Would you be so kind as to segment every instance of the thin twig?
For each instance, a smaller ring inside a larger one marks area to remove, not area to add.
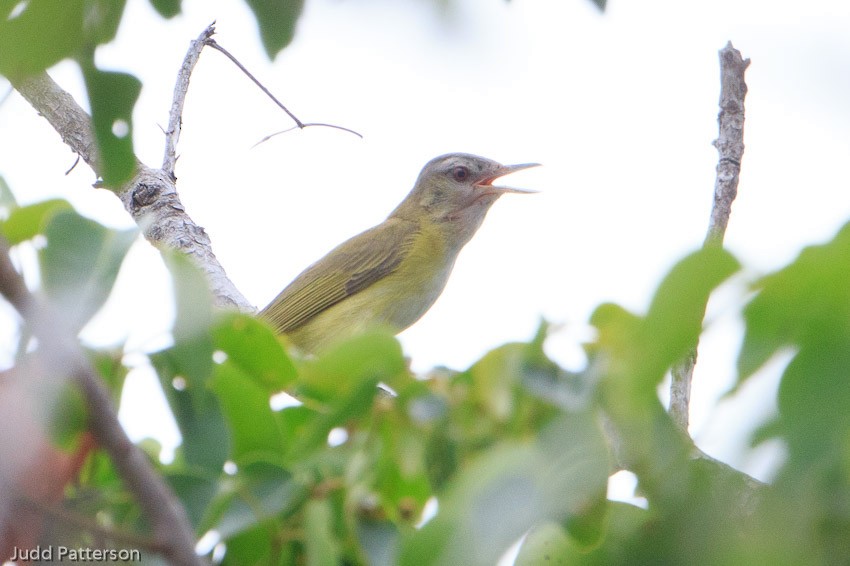
[[[47,372],[55,377],[68,376],[79,384],[88,405],[89,429],[100,446],[107,451],[126,485],[133,494],[152,526],[154,539],[163,556],[174,564],[186,566],[197,566],[205,563],[194,551],[194,535],[185,510],[155,471],[145,455],[127,436],[119,422],[110,395],[83,352],[72,333],[64,331],[60,317],[30,293],[12,263],[7,242],[0,237],[0,292],[15,308],[29,325],[39,342],[39,350]]]
[[[173,98],[165,140],[165,146],[162,170],[173,179],[177,179],[174,172],[177,159],[176,147],[180,136],[182,125],[182,114],[191,74],[199,58],[206,41],[210,40],[215,31],[215,22],[213,22],[199,35],[197,39],[192,41],[181,66],[175,85]]]
[[[217,50],[226,56],[232,62],[295,122],[297,128],[302,129],[312,126],[319,126],[337,129],[354,134],[362,139],[364,137],[357,132],[348,128],[336,125],[324,123],[304,123],[299,119],[284,105],[243,65],[230,53],[213,39],[209,38],[205,42],[206,45]],[[277,134],[292,130],[288,129],[268,136],[256,144],[256,146]]]
[[[720,111],[718,117],[719,135],[714,144],[719,154],[715,180],[714,200],[709,225],[703,247],[721,247],[731,212],[731,206],[736,196],[742,157],[744,152],[743,133],[745,117],[744,101],[747,91],[744,75],[751,60],[741,58],[741,53],[729,42],[719,53],[721,76]],[[683,430],[687,430],[689,421],[689,406],[693,373],[697,357],[697,344],[671,371],[672,378],[670,392],[670,415]]]
[[[65,173],[66,176],[70,174],[76,167],[79,163],[80,161],[80,157],[78,153],[74,162],[72,165]]]

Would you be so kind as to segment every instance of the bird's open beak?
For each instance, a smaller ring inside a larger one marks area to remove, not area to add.
[[[541,166],[537,163],[525,163],[527,164],[505,165],[501,166],[494,174],[481,180],[474,185],[477,187],[482,187],[502,193],[509,193],[530,194],[538,192],[534,190],[497,186],[492,185],[493,181],[509,174],[522,170],[534,167]]]

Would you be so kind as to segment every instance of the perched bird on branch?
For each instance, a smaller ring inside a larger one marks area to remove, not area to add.
[[[295,278],[259,315],[304,352],[317,352],[338,341],[374,327],[383,327],[397,333],[412,325],[432,306],[443,290],[459,252],[479,228],[492,204],[504,193],[530,193],[534,191],[495,186],[492,182],[503,176],[538,164],[503,165],[488,159],[469,154],[455,153],[437,157],[426,164],[411,191],[384,222],[342,243]]]

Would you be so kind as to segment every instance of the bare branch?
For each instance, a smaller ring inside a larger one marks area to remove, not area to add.
[[[177,159],[176,147],[180,136],[182,125],[182,114],[191,74],[199,58],[206,41],[210,39],[215,32],[215,21],[199,35],[197,39],[192,41],[190,47],[185,56],[175,84],[172,106],[170,111],[168,127],[166,131],[165,148],[162,169],[172,180],[176,179],[174,172]]]
[[[89,428],[99,445],[107,451],[129,490],[133,493],[152,526],[155,543],[165,557],[174,564],[187,566],[205,564],[194,551],[194,533],[183,507],[157,474],[145,455],[127,436],[119,422],[109,394],[79,346],[74,335],[62,328],[60,317],[30,293],[10,260],[8,243],[0,238],[0,292],[16,309],[30,326],[39,343],[39,352],[47,373],[56,376],[68,376],[79,384],[88,405]]]
[[[239,61],[230,53],[213,39],[206,39],[206,45],[210,46],[223,54],[233,63],[253,82],[280,108],[296,123],[296,127],[300,129],[313,126],[316,127],[325,127],[337,129],[354,134],[362,139],[362,135],[355,131],[345,127],[324,123],[304,123],[298,118],[285,106]],[[284,133],[290,130],[286,130],[267,136],[255,145],[256,146],[277,134]]]
[[[751,60],[741,58],[741,53],[729,42],[719,53],[721,72],[720,112],[718,116],[719,136],[714,143],[719,155],[716,173],[714,200],[709,225],[703,247],[722,246],[731,211],[731,206],[737,194],[741,162],[744,150],[743,135],[745,116],[744,101],[747,91],[744,75]],[[697,357],[697,344],[681,362],[672,368],[672,379],[670,391],[670,415],[683,430],[687,430],[689,421],[689,406],[693,373]]]
[[[247,312],[254,312],[254,308],[229,279],[213,252],[210,239],[203,228],[194,223],[180,201],[173,176],[160,170],[153,170],[137,161],[137,174],[131,181],[116,192],[127,210],[142,229],[145,236],[154,246],[164,246],[179,250],[190,256],[205,273],[218,306],[234,307]],[[91,127],[91,118],[68,93],[63,90],[44,72],[13,85],[22,95],[56,130],[68,146],[79,155],[98,175],[100,170],[96,145]]]
[[[44,117],[59,134],[63,141],[67,145],[84,160],[99,177],[101,172],[97,147],[91,126],[91,118],[77,103],[70,94],[65,91],[44,72],[15,83],[14,87],[33,107],[36,111]]]
[[[714,201],[709,227],[705,241],[706,245],[722,245],[723,240],[731,212],[731,206],[736,196],[742,157],[744,150],[743,135],[745,116],[744,101],[747,91],[744,75],[750,63],[750,59],[743,59],[740,52],[729,43],[720,51],[721,79],[720,111],[718,116],[719,130],[719,138],[713,142],[719,153],[719,159],[716,169],[716,177]]]

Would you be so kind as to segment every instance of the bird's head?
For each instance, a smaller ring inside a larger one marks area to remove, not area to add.
[[[510,173],[540,165],[535,163],[504,165],[489,159],[469,154],[453,153],[434,158],[424,166],[411,192],[392,214],[392,216],[434,223],[446,231],[457,245],[463,246],[478,229],[491,205],[504,193],[532,193],[536,191],[493,185],[494,181]]]

